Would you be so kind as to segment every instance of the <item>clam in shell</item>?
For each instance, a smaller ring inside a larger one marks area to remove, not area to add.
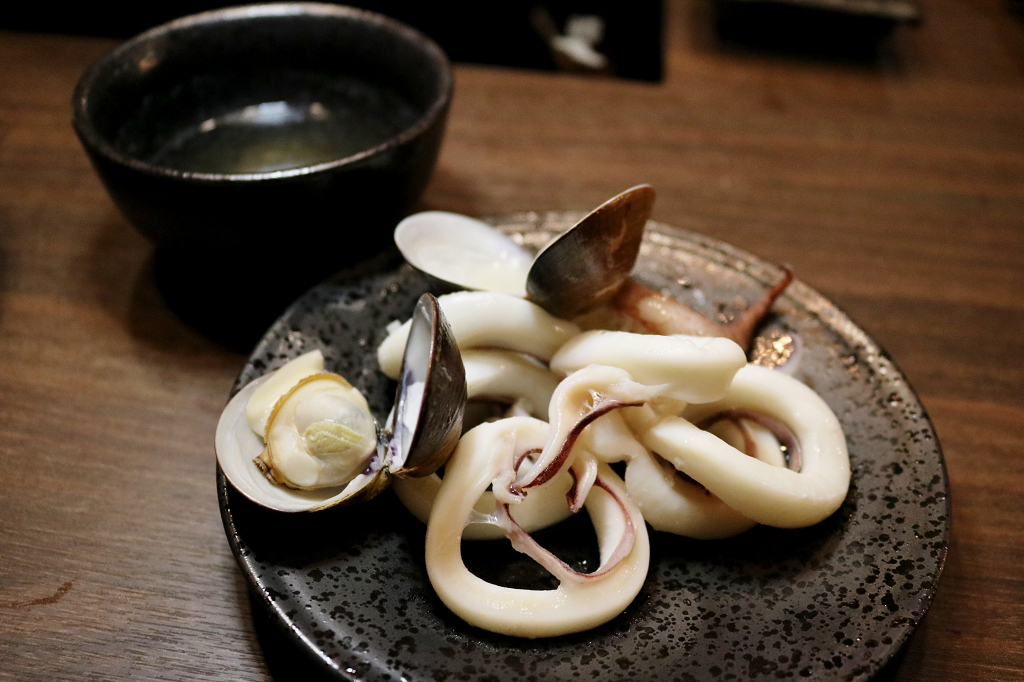
[[[216,453],[221,470],[236,489],[258,505],[284,512],[310,511],[367,500],[385,489],[391,476],[426,476],[442,466],[457,444],[466,400],[466,383],[461,356],[435,298],[427,293],[417,304],[403,362],[394,408],[384,428],[374,419],[364,397],[342,376],[325,371],[322,351],[313,350],[243,387],[229,402],[221,416],[216,433]]]

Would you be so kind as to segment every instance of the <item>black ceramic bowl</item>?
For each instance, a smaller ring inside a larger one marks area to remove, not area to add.
[[[136,227],[160,246],[176,249],[235,249],[276,254],[284,250],[350,253],[355,249],[377,250],[389,242],[391,228],[421,195],[436,162],[453,87],[450,63],[441,49],[425,35],[385,16],[341,6],[309,3],[283,3],[234,7],[186,17],[145,32],[120,46],[89,68],[78,83],[73,100],[73,126],[114,201]]]

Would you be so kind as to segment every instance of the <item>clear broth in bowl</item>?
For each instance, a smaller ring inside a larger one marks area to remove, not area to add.
[[[278,71],[239,78],[237,74],[204,74],[145,99],[128,129],[149,128],[153,135],[121,135],[127,147],[131,140],[152,140],[149,150],[136,149],[148,162],[186,172],[228,174],[264,173],[303,167],[345,158],[378,146],[408,127],[416,118],[415,108],[397,91],[350,76],[289,71]],[[186,121],[167,112],[193,111]]]

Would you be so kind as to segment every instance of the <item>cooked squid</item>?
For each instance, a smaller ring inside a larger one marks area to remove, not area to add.
[[[845,438],[837,418],[821,398],[806,385],[782,373],[754,365],[749,365],[738,372],[726,398],[713,403],[689,406],[682,416],[668,416],[656,419],[640,435],[641,442],[742,515],[758,523],[785,528],[803,527],[819,523],[837,510],[845,498],[850,483],[850,467]],[[793,433],[786,448],[791,468],[782,468],[749,456],[721,439],[697,426],[724,413],[749,417],[774,426],[778,422]]]
[[[447,466],[445,477],[431,513],[426,540],[426,567],[431,582],[444,604],[467,623],[498,633],[529,638],[557,636],[590,629],[617,616],[633,601],[646,579],[650,555],[646,526],[639,511],[629,499],[621,480],[604,464],[596,465],[594,478],[585,502],[599,540],[601,563],[597,570],[588,574],[577,573],[534,542],[516,523],[514,502],[500,505],[504,527],[515,547],[531,556],[560,581],[556,590],[529,590],[506,588],[486,582],[469,571],[462,560],[460,545],[464,527],[472,519],[475,501],[495,480],[509,480],[515,461],[535,446],[536,434],[546,434],[549,425],[534,419],[518,417],[478,426],[465,434]]]
[[[515,296],[491,292],[464,291],[438,297],[438,301],[460,348],[489,347],[516,351],[546,361],[568,340],[579,333],[579,329],[570,322],[554,317],[535,304]],[[378,349],[378,361],[381,369],[389,378],[396,379],[400,370],[402,354],[408,335],[409,321],[391,331]]]
[[[521,355],[508,351],[468,349],[461,351],[466,371],[468,399],[472,400],[487,399],[513,404],[537,417],[546,416],[552,394],[558,385],[558,378],[549,370]],[[540,487],[517,507],[517,521],[526,532],[532,532],[565,520],[571,513],[566,501],[566,495],[572,487],[573,481],[568,471],[563,471],[545,485]],[[406,508],[423,523],[427,523],[434,501],[443,481],[436,473],[425,477],[397,479],[392,483],[395,493]],[[502,538],[505,534],[497,523],[495,496],[489,491],[481,495],[474,508],[471,524],[463,537],[474,540]],[[547,431],[534,448],[538,452],[544,448]],[[525,457],[519,467],[532,466],[533,458]]]

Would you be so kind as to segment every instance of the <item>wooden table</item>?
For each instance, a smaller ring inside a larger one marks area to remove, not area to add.
[[[658,85],[466,66],[457,67],[457,91],[441,161],[421,205],[479,215],[534,209],[589,209],[631,184],[650,182],[660,192],[654,219],[717,237],[770,260],[792,264],[799,277],[841,306],[888,350],[918,391],[941,437],[951,481],[954,523],[948,559],[937,597],[898,666],[885,673],[899,680],[1019,680],[1024,676],[1024,302],[1024,27],[998,0],[925,0],[923,26],[899,30],[873,60],[844,62],[755,53],[715,42],[706,6],[694,0],[668,3],[666,81]],[[151,247],[113,207],[80,147],[69,124],[71,91],[81,71],[114,44],[108,40],[0,33],[0,679],[285,679],[292,663],[250,601],[225,539],[216,501],[212,442],[215,423],[244,357],[187,326],[165,303],[154,284]]]

